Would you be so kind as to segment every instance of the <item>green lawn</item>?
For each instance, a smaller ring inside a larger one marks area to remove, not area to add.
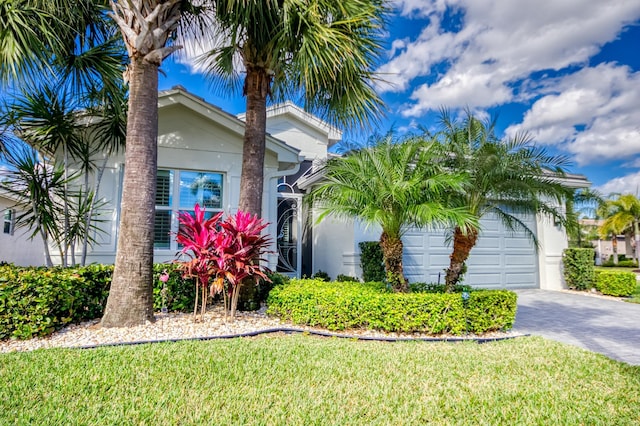
[[[298,335],[198,342],[188,342],[82,350],[54,349],[23,353],[0,354],[0,424],[244,424],[253,425],[366,424],[603,424],[629,425],[640,423],[640,367],[620,363],[587,351],[534,337],[485,344],[405,342],[399,343],[365,342]]]

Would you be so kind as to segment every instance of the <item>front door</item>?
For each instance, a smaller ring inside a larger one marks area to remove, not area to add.
[[[300,278],[301,264],[302,224],[301,221],[301,195],[293,194],[280,194],[278,201],[277,241],[278,261],[276,271],[282,274],[292,277]]]

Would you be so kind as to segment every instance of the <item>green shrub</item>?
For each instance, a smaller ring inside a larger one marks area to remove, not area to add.
[[[415,283],[409,283],[409,287],[411,292],[416,293],[445,293],[446,288],[446,284],[429,283],[417,282]],[[455,293],[462,293],[463,291],[470,292],[476,290],[472,286],[467,285],[456,284],[453,291]]]
[[[311,278],[313,279],[322,281],[327,282],[331,281],[331,278],[327,272],[320,270],[319,270],[314,274],[313,274]]]
[[[10,338],[27,339],[37,336],[46,336],[70,323],[74,323],[102,317],[105,307],[113,271],[113,265],[96,265],[82,267],[56,268],[36,267],[19,267],[11,265],[0,266],[0,340]],[[183,280],[175,264],[155,264],[154,269],[154,308],[159,310],[165,302],[169,311],[191,311],[194,300],[194,284],[192,280]],[[159,280],[159,276],[165,269],[171,278],[167,281],[164,303],[162,293],[163,283]]]
[[[195,284],[194,279],[190,278],[186,279],[182,278],[182,274],[179,269],[178,264],[169,263],[167,264],[154,264],[153,284],[154,310],[159,311],[164,305],[169,312],[177,311],[182,312],[192,312],[195,301]],[[164,283],[160,281],[160,276],[165,270],[169,276],[168,282]],[[166,289],[164,298],[162,292],[163,286]]]
[[[633,268],[637,267],[637,262],[634,260],[619,260],[617,264],[614,264],[613,259],[611,258],[604,263],[600,266],[607,267],[626,267]]]
[[[10,266],[0,267],[0,339],[14,338],[27,339],[36,336],[45,336],[71,322],[77,322],[101,316],[107,299],[112,267],[97,265],[92,265],[84,268],[26,268]]]
[[[619,297],[622,296],[626,297],[634,293],[637,285],[636,274],[632,272],[614,271],[596,271],[596,289],[603,294]]]
[[[342,274],[338,274],[336,278],[336,281],[339,282],[360,282],[358,278],[356,277],[351,276]]]
[[[593,287],[595,278],[594,257],[595,251],[591,248],[569,248],[564,250],[562,258],[564,269],[564,276],[566,284],[570,288],[581,290],[589,289]]]
[[[361,253],[360,258],[360,262],[363,274],[363,282],[382,282],[386,280],[386,275],[382,250],[378,241],[366,241],[358,243]]]
[[[238,302],[238,310],[243,311],[254,311],[260,308],[262,302],[265,302],[272,288],[277,285],[283,285],[289,281],[289,277],[276,272],[266,272],[267,277],[271,280],[271,282],[264,280],[259,280],[255,287],[251,288],[244,286],[241,289],[241,296]]]
[[[509,291],[473,291],[465,305],[460,294],[398,293],[389,292],[383,283],[328,283],[317,280],[291,280],[290,285],[275,287],[269,295],[267,313],[298,324],[323,327],[332,330],[341,330],[357,328],[365,328],[393,332],[421,332],[436,335],[446,333],[458,335],[466,331],[480,333],[511,328],[515,319],[516,305],[516,294]]]

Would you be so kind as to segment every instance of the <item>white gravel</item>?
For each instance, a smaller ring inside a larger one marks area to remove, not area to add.
[[[156,341],[236,335],[266,330],[283,328],[340,335],[377,338],[414,338],[440,340],[444,338],[451,339],[460,339],[460,336],[436,336],[418,333],[386,333],[370,330],[359,329],[342,332],[330,332],[324,329],[295,325],[265,315],[264,308],[255,312],[237,312],[235,320],[225,319],[223,306],[218,305],[209,309],[202,321],[194,322],[192,314],[178,313],[155,313],[156,321],[135,327],[121,328],[101,328],[98,320],[71,325],[60,330],[47,337],[28,340],[14,340],[0,341],[0,353],[19,351],[28,351],[45,348],[62,347],[82,347],[99,345],[118,344],[143,341]],[[505,333],[492,333],[481,336],[469,335],[462,337],[466,339],[485,338],[503,338],[519,336],[519,333],[509,332]]]

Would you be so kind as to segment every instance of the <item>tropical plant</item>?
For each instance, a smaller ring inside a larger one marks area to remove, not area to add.
[[[65,186],[62,199],[64,214],[59,224],[62,237],[61,263],[67,265],[69,256],[75,265],[76,245],[82,245],[81,263],[85,264],[87,248],[93,241],[90,237],[98,209],[99,176],[90,187],[88,171],[96,171],[90,159],[94,153],[87,142],[86,124],[94,124],[97,117],[103,122],[119,120],[122,127],[122,114],[114,120],[113,108],[121,108],[114,98],[127,96],[120,82],[123,65],[123,47],[114,36],[116,28],[104,13],[108,1],[80,0],[72,2],[61,0],[15,0],[2,3],[4,19],[1,24],[6,43],[0,51],[0,62],[13,61],[11,66],[3,67],[2,83],[10,83],[16,93],[8,93],[0,123],[4,142],[20,139],[39,151],[42,161],[61,163],[65,178]],[[71,171],[79,163],[86,167],[84,189],[76,179],[74,188],[69,188]],[[122,135],[111,128],[108,135],[99,130],[94,132],[94,138],[102,147]],[[12,148],[19,157],[21,149],[15,149],[19,144],[14,144],[6,150],[9,156]],[[25,19],[31,20],[33,25],[22,25]],[[72,203],[71,198],[82,197]]]
[[[181,252],[189,257],[189,260],[179,262],[184,278],[196,278],[196,299],[194,309],[194,320],[196,316],[198,301],[198,291],[201,295],[201,318],[205,314],[208,295],[224,291],[225,311],[234,319],[242,284],[257,284],[250,281],[256,278],[271,281],[259,263],[271,240],[260,233],[268,226],[259,217],[240,211],[222,221],[223,213],[219,213],[210,218],[205,218],[205,211],[196,203],[193,216],[188,212],[180,212],[179,217],[180,226],[176,239],[182,247]]]
[[[466,209],[476,220],[476,224],[465,229],[457,226],[453,228],[453,249],[446,275],[447,291],[451,291],[460,280],[466,269],[466,262],[472,249],[476,244],[481,232],[480,219],[489,214],[495,215],[510,231],[522,231],[538,248],[538,242],[535,232],[528,227],[522,217],[526,215],[542,214],[551,217],[556,223],[567,224],[562,207],[567,199],[573,196],[573,189],[561,182],[568,162],[567,157],[549,155],[546,150],[535,145],[528,134],[518,134],[506,140],[500,140],[495,134],[495,121],[483,122],[468,112],[462,121],[453,121],[446,110],[440,116],[443,129],[440,135],[444,147],[448,153],[446,164],[449,170],[467,174],[467,187],[452,196],[451,204]]]
[[[207,74],[223,88],[241,89],[246,99],[246,117],[239,208],[261,216],[263,188],[267,97],[271,96],[274,100],[300,99],[305,109],[320,114],[332,123],[365,126],[380,115],[383,102],[371,86],[375,77],[372,71],[381,49],[384,19],[387,12],[384,0],[272,0],[262,1],[215,0],[216,32],[212,38],[214,48],[199,59],[207,70]]]
[[[221,212],[210,218],[205,219],[205,211],[196,203],[193,216],[188,212],[180,212],[178,219],[180,224],[179,230],[176,237],[177,242],[182,246],[181,253],[186,254],[191,260],[178,262],[185,278],[195,278],[195,290],[194,322],[196,319],[199,292],[201,296],[201,319],[205,312],[209,285],[211,277],[216,275],[218,258],[215,246],[218,233],[217,229],[223,213]],[[214,294],[223,289],[219,282],[214,282],[211,286],[211,293]]]
[[[56,167],[44,164],[39,160],[37,152],[31,148],[23,147],[23,149],[13,151],[5,157],[8,167],[0,186],[16,199],[16,206],[20,208],[15,220],[16,228],[25,228],[30,231],[29,238],[41,237],[44,246],[45,264],[53,267],[49,246],[50,242],[54,242],[62,253],[64,236],[60,229],[60,220],[64,214],[64,209],[61,202],[64,198],[68,181],[61,166]]]
[[[610,235],[616,232],[614,238],[628,229],[632,230],[635,242],[635,254],[636,260],[640,258],[640,200],[632,194],[624,194],[622,195],[614,195],[612,199],[606,201],[603,210],[605,220],[600,228],[602,235]]]
[[[593,217],[597,215],[598,208],[604,201],[602,195],[596,190],[589,188],[581,188],[574,190],[572,197],[566,200],[566,217],[567,221],[566,228],[569,244],[570,247],[582,248],[588,248],[592,247],[591,241],[598,239],[597,230],[597,225],[588,225],[581,223],[581,218]]]
[[[188,21],[188,17],[198,13],[205,7],[205,1],[197,2],[182,0],[130,0],[126,1],[111,1],[112,11],[110,15],[119,27],[128,53],[129,61],[125,75],[129,85],[129,96],[125,161],[125,171],[123,176],[118,243],[113,280],[104,316],[100,324],[105,327],[116,327],[137,325],[153,319],[153,239],[157,167],[158,97],[158,70],[163,60],[182,46],[175,43],[180,25]]]
[[[437,141],[418,137],[396,138],[391,132],[378,138],[373,146],[353,151],[342,157],[329,160],[324,167],[324,182],[312,190],[308,199],[320,209],[319,221],[330,215],[339,218],[360,220],[369,225],[379,225],[382,231],[380,239],[388,282],[397,291],[408,292],[408,284],[404,276],[402,235],[411,227],[448,226],[454,225],[461,230],[477,226],[476,219],[463,207],[451,207],[448,197],[452,192],[464,190],[466,179],[465,174],[445,170],[443,161],[446,156]]]

